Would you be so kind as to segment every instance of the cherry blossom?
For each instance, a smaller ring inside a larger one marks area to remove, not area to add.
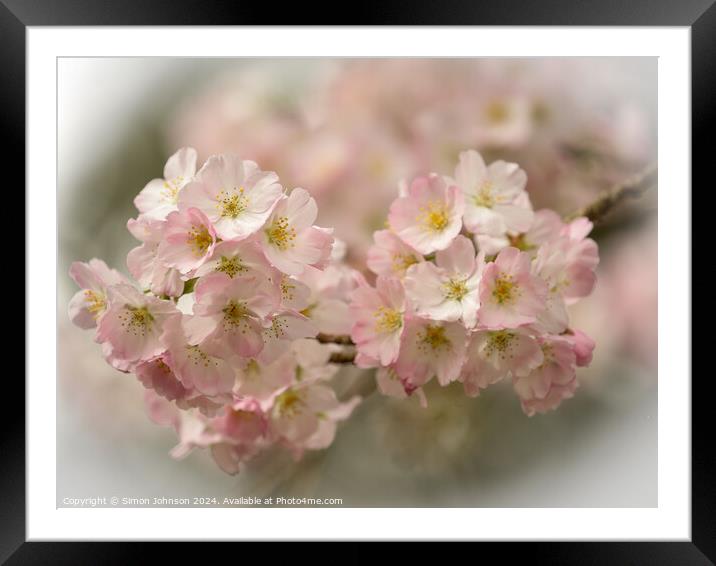
[[[378,359],[382,365],[389,365],[397,359],[400,348],[400,341],[404,326],[403,320],[405,311],[405,291],[398,280],[391,278],[379,277],[375,288],[371,287],[365,281],[352,292],[351,314],[354,321],[351,332],[351,336],[359,352],[366,356]]]
[[[147,289],[157,296],[165,295],[175,297],[180,296],[184,288],[184,283],[181,273],[177,270],[168,266],[158,259],[158,249],[163,240],[166,222],[164,221],[141,216],[137,219],[130,219],[127,224],[127,228],[134,237],[143,242],[140,246],[134,248],[127,254],[127,268],[143,289]]]
[[[228,361],[213,355],[200,343],[194,344],[190,342],[184,327],[183,320],[189,320],[190,316],[184,315],[167,322],[161,340],[166,347],[168,352],[165,361],[186,388],[196,390],[202,394],[210,396],[231,391],[234,385],[235,377],[235,372],[232,366]]]
[[[511,376],[524,377],[543,362],[543,353],[537,340],[522,329],[512,329],[510,330],[480,331],[473,333],[467,348],[467,355],[465,363],[462,368],[461,380],[464,385],[465,391],[469,396],[475,396],[479,394],[480,389],[484,389],[502,379]]]
[[[258,231],[263,225],[281,196],[283,191],[275,173],[261,171],[255,162],[241,159],[234,155],[227,154],[210,157],[191,182],[180,192],[178,204],[180,210],[199,209],[212,223],[217,235],[224,240],[238,240],[243,239]]]
[[[533,213],[525,189],[527,178],[526,174],[517,164],[497,161],[487,166],[478,152],[472,150],[461,153],[459,163],[455,171],[455,181],[465,195],[465,206],[464,219],[466,228],[474,233],[483,233],[495,236],[510,232],[517,233],[527,231],[532,221]]]
[[[124,283],[129,283],[125,277],[115,270],[108,267],[104,261],[97,259],[92,259],[87,263],[75,262],[71,265],[69,273],[80,289],[73,297],[69,304],[69,315],[72,322],[80,328],[87,329],[96,327],[98,319],[106,312],[108,307],[107,290],[109,286]]]
[[[196,303],[193,309],[195,316],[190,324],[189,334],[193,341],[198,339],[204,343],[207,350],[218,355],[229,353],[235,353],[243,357],[251,357],[257,355],[263,347],[263,321],[276,307],[279,301],[277,290],[274,286],[254,277],[230,278],[222,273],[204,278],[198,285],[196,291]]]
[[[137,284],[97,259],[71,264],[70,275],[80,289],[69,302],[69,318],[82,329],[96,328],[95,338],[106,362],[123,374],[134,374],[145,391],[145,406],[151,421],[173,429],[179,441],[169,454],[180,460],[196,448],[207,449],[219,469],[235,475],[262,451],[280,445],[298,459],[308,450],[325,450],[333,441],[340,422],[348,419],[362,399],[349,393],[340,364],[352,362],[364,375],[360,379],[375,379],[379,394],[428,407],[426,383],[432,388],[459,388],[471,399],[498,382],[509,383],[526,416],[549,412],[574,395],[579,386],[576,368],[590,365],[596,342],[570,323],[570,307],[593,292],[599,260],[598,246],[589,236],[593,224],[585,217],[566,222],[549,208],[534,212],[526,188],[526,173],[516,164],[499,160],[487,166],[477,151],[460,152],[454,179],[435,173],[400,182],[398,194],[389,208],[387,227],[375,231],[361,271],[360,257],[328,228],[317,226],[318,206],[308,191],[298,187],[285,194],[276,173],[262,171],[256,163],[228,154],[210,157],[197,173],[197,152],[183,147],[166,162],[163,179],[151,180],[134,201],[141,214],[127,222],[128,231],[141,243],[127,254],[127,267]],[[522,126],[515,123],[493,133],[505,142]],[[318,179],[321,165],[309,164],[305,170]]]
[[[170,317],[179,315],[174,303],[141,293],[129,284],[118,284],[108,288],[109,308],[99,322],[97,333],[97,341],[110,343],[113,357],[129,362],[136,362],[149,359],[162,353],[164,348],[160,341],[164,324]]]
[[[190,182],[196,173],[197,159],[197,151],[192,148],[186,147],[180,149],[168,159],[164,168],[164,179],[152,179],[137,196],[134,201],[136,207],[143,216],[153,219],[163,220],[172,212],[176,210],[180,192],[186,184]]]
[[[473,244],[465,236],[458,236],[448,249],[436,252],[435,262],[422,262],[414,265],[408,269],[404,283],[406,292],[417,314],[431,319],[453,321],[461,320],[468,329],[474,327],[477,321],[477,313],[479,305],[479,285],[484,267],[484,254],[480,253],[476,258]]]
[[[366,262],[368,268],[376,274],[384,276],[394,276],[402,279],[409,267],[424,260],[423,256],[413,248],[404,242],[393,232],[389,230],[380,230],[375,232],[373,236],[375,244],[368,250]]]
[[[467,334],[465,328],[460,323],[437,321],[415,317],[406,320],[399,356],[395,363],[395,371],[412,388],[421,387],[435,376],[441,385],[445,385],[459,378],[466,351]]]
[[[270,263],[285,274],[292,275],[301,275],[307,265],[322,269],[329,260],[333,241],[332,230],[314,226],[318,211],[315,201],[304,189],[296,188],[286,197],[281,198],[273,211],[261,233],[260,238],[261,247]]]
[[[547,293],[547,285],[539,278],[532,275],[529,255],[511,246],[501,251],[494,262],[489,263],[484,270],[480,285],[480,307],[478,314],[480,324],[490,328],[508,328],[528,324],[536,321],[539,314],[544,310]]]
[[[176,269],[183,274],[191,272],[203,264],[212,255],[216,241],[216,232],[206,216],[198,208],[190,208],[186,210],[171,212],[167,218],[162,241],[157,250],[157,260],[165,265]]]
[[[395,200],[391,206],[388,220],[391,228],[401,240],[422,254],[426,254],[447,248],[462,228],[462,217],[465,206],[462,190],[457,185],[448,185],[443,177],[434,174],[427,177],[417,177],[411,184],[404,195]]]

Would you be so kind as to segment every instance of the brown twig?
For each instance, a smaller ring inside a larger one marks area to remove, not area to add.
[[[317,341],[324,344],[355,345],[349,335],[332,335],[323,333],[319,333],[316,337]]]
[[[603,220],[618,204],[628,198],[636,198],[640,196],[649,189],[657,185],[658,171],[656,164],[652,164],[645,169],[640,173],[624,182],[615,186],[611,189],[603,192],[596,200],[572,214],[567,216],[565,220],[571,220],[582,216],[586,217],[596,224]]]
[[[355,351],[350,351],[346,352],[335,352],[331,353],[329,360],[330,363],[343,364],[352,364],[354,361],[356,355]]]

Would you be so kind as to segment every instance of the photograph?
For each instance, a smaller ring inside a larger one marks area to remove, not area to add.
[[[238,507],[381,508],[658,508],[659,486],[658,142],[659,58],[654,56],[474,57],[98,57],[57,56],[56,508]]]

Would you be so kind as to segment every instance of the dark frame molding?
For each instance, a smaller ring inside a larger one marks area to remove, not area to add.
[[[705,175],[710,161],[714,122],[716,94],[716,7],[713,0],[548,0],[536,1],[504,0],[481,4],[467,0],[415,0],[409,5],[392,0],[361,4],[351,7],[352,25],[439,25],[684,26],[692,28],[692,176]],[[11,179],[5,188],[25,186],[25,70],[26,26],[170,25],[247,25],[301,23],[343,24],[345,11],[327,11],[321,6],[297,4],[276,7],[267,3],[218,0],[152,0],[143,2],[110,0],[0,0],[0,68],[4,84],[0,90],[0,129],[6,141],[5,172]],[[708,388],[713,378],[707,372],[701,380],[692,380],[692,537],[690,542],[484,543],[500,553],[501,562],[526,558],[536,563],[563,564],[716,564],[716,454],[711,434],[714,425]],[[18,402],[6,404],[6,411],[16,410],[1,429],[0,452],[4,466],[0,478],[0,560],[9,564],[126,564],[145,555],[148,544],[25,542],[25,407]],[[12,400],[25,399],[24,383],[6,370],[5,396]],[[358,545],[344,556],[354,563],[372,559],[376,551],[368,545]],[[704,347],[713,331],[693,335]],[[193,552],[185,546],[181,547],[182,558],[190,558]],[[709,293],[704,307],[714,306],[713,292]]]

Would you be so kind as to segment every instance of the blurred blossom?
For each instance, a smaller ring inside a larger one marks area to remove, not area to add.
[[[213,153],[232,151],[278,173],[289,185],[310,188],[321,209],[320,223],[336,226],[336,236],[349,243],[350,261],[357,267],[363,265],[371,234],[384,223],[386,205],[395,197],[397,180],[452,168],[459,151],[472,146],[492,160],[499,158],[520,163],[529,177],[528,191],[535,206],[568,211],[589,201],[600,190],[644,166],[654,154],[653,99],[642,105],[643,95],[632,71],[636,63],[630,60],[617,64],[609,59],[554,59],[477,59],[473,60],[403,59],[312,61],[303,65],[301,73],[280,73],[258,62],[206,83],[185,101],[169,123],[168,138],[170,146],[192,145],[204,157]]]

